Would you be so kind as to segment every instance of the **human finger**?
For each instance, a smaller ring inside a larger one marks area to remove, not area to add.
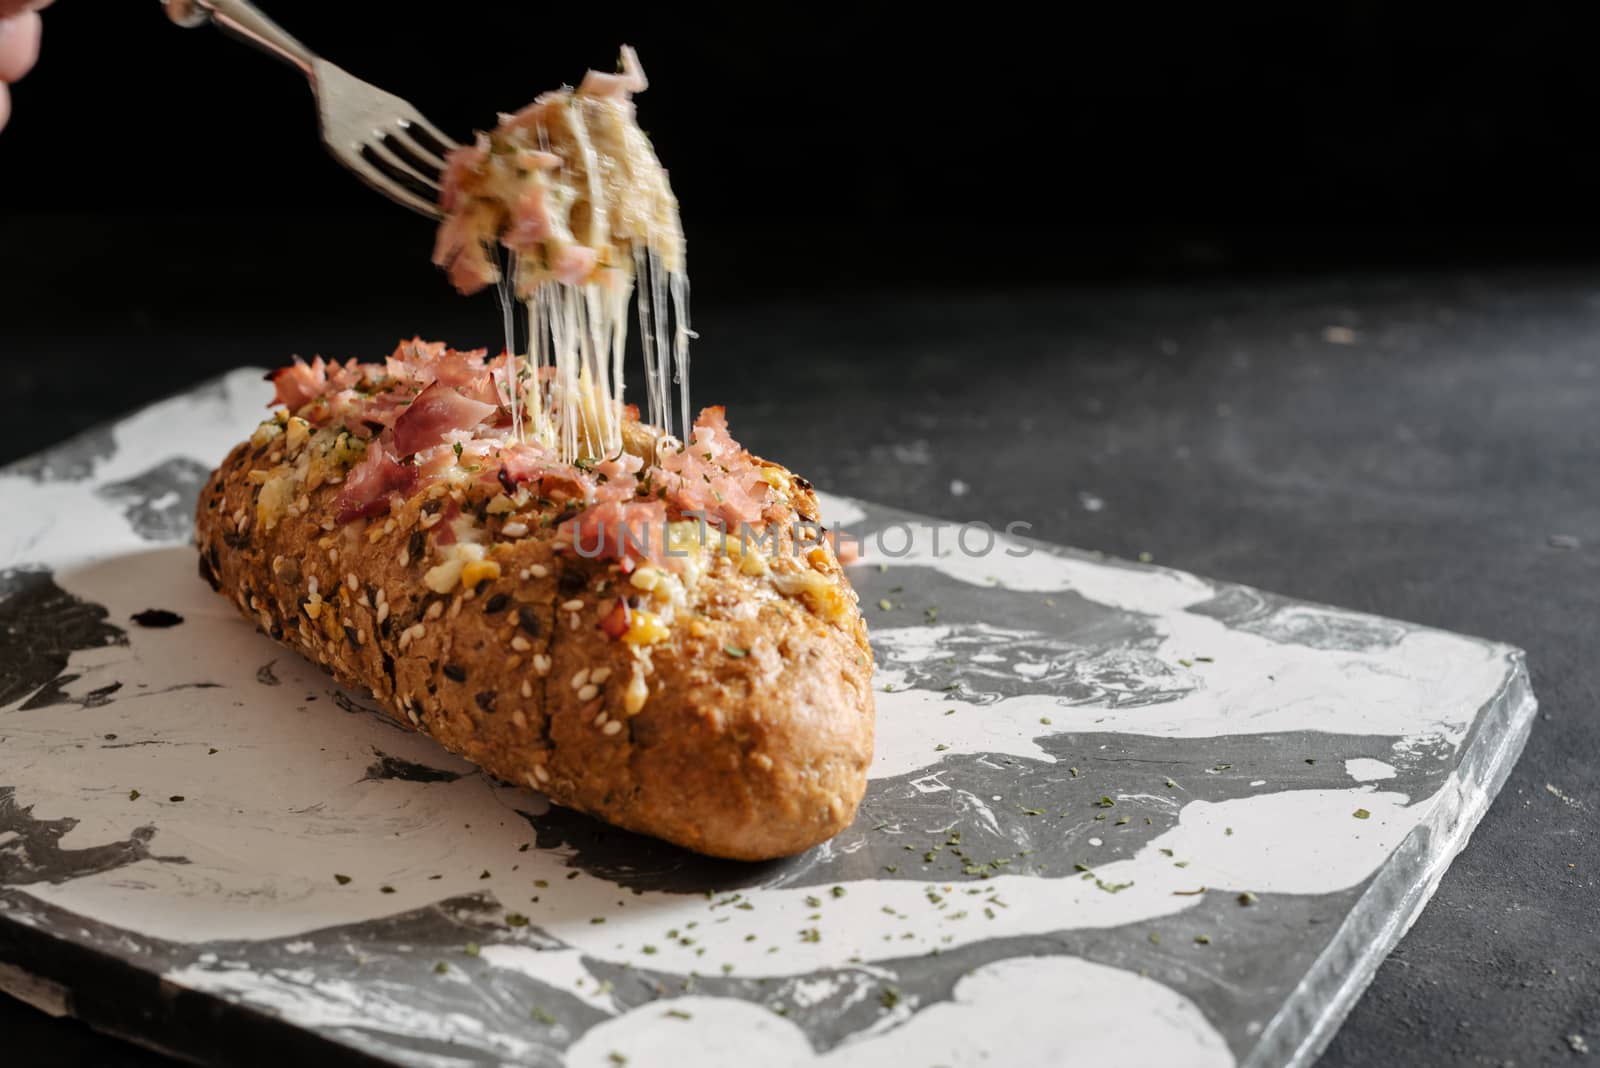
[[[41,32],[41,20],[37,13],[27,13],[16,17],[0,20],[0,82],[14,82],[22,78],[33,66],[38,56]]]

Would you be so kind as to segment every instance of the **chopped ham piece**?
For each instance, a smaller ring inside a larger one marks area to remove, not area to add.
[[[598,262],[598,253],[595,249],[579,245],[569,244],[561,244],[548,250],[549,269],[553,278],[560,283],[568,285],[578,285],[585,281],[594,270]]]
[[[395,493],[405,494],[417,483],[418,473],[414,466],[398,462],[380,439],[370,443],[365,457],[351,468],[336,499],[336,522],[346,523],[358,518],[368,518],[386,513],[390,508],[389,495]]]
[[[441,181],[440,207],[447,212],[454,209],[460,194],[460,187],[464,179],[487,162],[490,150],[490,142],[487,134],[479,132],[471,145],[460,146],[447,152],[445,158],[446,166]]]
[[[585,472],[576,467],[562,463],[545,449],[532,444],[519,444],[506,449],[501,454],[501,475],[497,476],[503,486],[509,484],[513,489],[526,483],[536,495],[556,500],[580,500],[587,504],[594,500],[595,481]]]
[[[613,501],[596,505],[563,522],[557,529],[557,536],[573,546],[581,557],[592,559],[616,559],[628,566],[647,560],[660,565],[670,565],[676,558],[666,556],[667,512],[665,504],[658,500],[622,503]]]
[[[633,94],[645,91],[649,86],[634,49],[624,45],[621,50],[621,72],[609,73],[592,70],[588,71],[578,90],[581,95],[600,98],[611,97],[629,98]]]
[[[297,356],[291,365],[278,369],[269,376],[275,387],[274,405],[281,404],[294,413],[307,404],[330,393],[350,389],[363,379],[366,365],[359,365],[353,359],[344,364],[328,362],[318,355],[309,364]]]
[[[609,501],[624,502],[634,499],[637,491],[637,476],[644,463],[640,457],[627,453],[622,453],[618,457],[604,461],[594,466],[592,470],[595,481],[594,499],[598,504]]]
[[[474,400],[497,406],[502,396],[494,378],[494,369],[505,361],[502,355],[493,364],[485,366],[476,359],[465,358],[439,361],[432,368],[434,382],[451,388]],[[478,354],[453,353],[465,357]]]
[[[457,539],[454,520],[461,514],[459,504],[452,498],[448,498],[443,509],[439,512],[440,520],[432,529],[433,540],[440,546],[448,546],[456,543]]]
[[[663,480],[669,502],[681,512],[703,514],[708,521],[733,531],[742,523],[759,523],[769,502],[770,490],[753,458],[729,436],[723,407],[715,406],[704,409],[695,423],[690,442],[680,452],[665,448],[657,464],[666,474]]]
[[[274,372],[270,377],[276,391],[272,404],[285,406],[290,412],[295,412],[322,394],[327,385],[325,369],[321,357],[317,357],[313,364],[308,364],[297,356],[293,363]]]
[[[428,385],[393,423],[395,450],[404,457],[441,442],[451,430],[469,430],[483,423],[496,409],[495,405],[467,397],[438,381]]]

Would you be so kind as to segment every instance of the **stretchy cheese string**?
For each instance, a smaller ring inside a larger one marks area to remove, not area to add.
[[[584,283],[573,285],[551,278],[548,243],[535,254],[512,253],[497,285],[508,354],[506,377],[514,440],[535,441],[558,452],[564,462],[613,457],[622,450],[621,410],[624,402],[629,301],[636,300],[646,397],[646,421],[666,440],[688,435],[692,424],[689,378],[688,278],[683,268],[681,230],[665,179],[631,117],[631,104],[574,95],[569,105],[548,112],[560,128],[535,127],[536,144],[545,152],[555,143],[572,146],[559,175],[571,183],[558,189],[573,194],[587,211],[580,217],[567,202],[554,203],[560,242],[621,255],[615,263],[600,263]],[[659,188],[641,188],[645,202],[610,209],[602,180],[607,173],[620,173],[631,182],[659,183]],[[615,160],[598,149],[589,122],[616,121],[610,135],[634,156]],[[523,303],[527,325],[527,346],[520,356],[515,341],[515,303]],[[640,175],[632,169],[639,160],[647,160],[654,170]],[[643,239],[634,233],[641,213],[647,214]],[[526,257],[521,269],[526,288],[518,285],[518,264]],[[670,207],[661,218],[663,193]]]

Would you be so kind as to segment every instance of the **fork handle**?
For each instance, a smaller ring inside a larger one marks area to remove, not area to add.
[[[294,65],[310,78],[317,56],[246,0],[161,0],[169,18],[180,26],[193,27],[211,21],[232,34]]]

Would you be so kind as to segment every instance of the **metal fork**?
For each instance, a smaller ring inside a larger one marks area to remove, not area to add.
[[[210,21],[239,38],[293,64],[307,76],[316,99],[323,142],[337,160],[373,188],[401,204],[433,219],[441,216],[437,204],[445,154],[459,145],[444,135],[407,102],[357,78],[313,53],[245,0],[161,0],[170,19],[182,27],[194,27]]]

